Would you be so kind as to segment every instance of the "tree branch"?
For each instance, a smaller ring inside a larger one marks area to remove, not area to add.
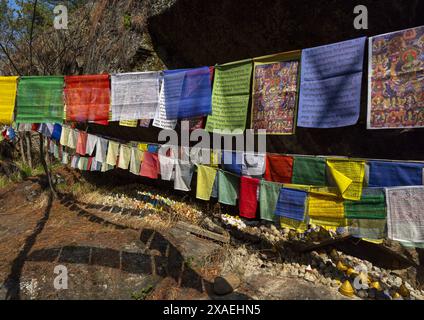
[[[33,32],[35,19],[36,12],[36,8],[38,0],[36,0],[34,2],[33,9],[32,22],[31,20],[30,38],[29,48],[30,58],[30,64],[29,73],[31,76],[33,66],[32,51]]]
[[[0,43],[0,47],[5,54],[8,59],[17,73],[19,74],[17,75],[21,75],[20,71],[19,71],[14,62],[9,55],[4,46]]]

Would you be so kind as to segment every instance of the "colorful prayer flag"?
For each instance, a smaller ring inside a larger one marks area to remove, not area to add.
[[[243,132],[245,129],[247,116],[248,104],[250,96],[250,85],[252,69],[252,59],[245,60],[216,66],[213,86],[212,99],[212,114],[207,117],[206,130],[210,132],[222,132],[226,130],[237,130]]]
[[[258,189],[260,181],[259,179],[243,176],[240,179],[240,191],[239,212],[240,216],[245,218],[252,219],[256,219],[257,205],[257,201]]]
[[[345,199],[354,200],[359,200],[361,197],[364,177],[365,171],[365,161],[349,159],[344,159],[328,158],[327,163],[332,181],[337,187],[341,196]]]
[[[393,240],[409,242],[411,244],[423,245],[424,241],[424,217],[423,213],[424,203],[424,187],[420,186],[413,186],[409,187],[386,188],[388,238]]]
[[[177,160],[175,164],[175,172],[174,189],[177,190],[186,191],[190,191],[191,189],[191,183],[194,170],[194,165],[189,162],[185,162]]]
[[[415,128],[424,127],[424,26],[418,27],[371,37],[369,41],[368,92],[368,106],[367,129],[404,128]]]
[[[218,201],[223,204],[234,206],[236,205],[239,194],[239,183],[240,178],[236,175],[219,170],[218,173]]]
[[[274,214],[280,191],[282,184],[261,180],[260,185],[260,193],[259,197],[260,205],[260,218],[264,220],[273,221],[276,219]]]
[[[293,166],[293,157],[288,156],[271,154],[266,154],[266,167],[264,176],[265,180],[270,181],[284,183],[291,183]]]
[[[300,68],[300,55],[301,51],[293,51],[284,53],[262,57],[254,58],[253,75],[252,109],[251,116],[251,128],[257,130],[261,129],[266,130],[266,134],[293,134],[295,130],[295,120],[297,108],[298,87],[298,83]]]
[[[16,113],[16,123],[62,123],[63,119],[64,107],[63,94],[64,78],[60,76],[25,76],[20,78],[18,86]]]
[[[158,176],[160,172],[160,167],[159,163],[158,154],[156,153],[144,152],[144,157],[141,165],[140,174],[142,176],[147,177],[151,179],[158,179]]]
[[[108,141],[108,147],[107,152],[106,163],[111,166],[115,166],[117,162],[117,158],[119,154],[119,148],[120,144],[117,142],[112,141]]]
[[[380,188],[367,188],[363,190],[361,199],[353,201],[351,200],[347,200],[344,202],[345,210],[345,214],[348,219],[386,219],[386,207],[385,194],[384,189]]]
[[[322,186],[326,186],[326,159],[318,157],[298,156],[294,156],[292,184],[297,184],[305,185]]]
[[[210,167],[201,165],[197,165],[197,183],[196,198],[203,200],[209,201],[212,193],[213,187],[216,177],[217,169]]]
[[[139,72],[115,74],[111,76],[111,99],[112,121],[136,120],[141,119],[153,119],[159,102],[160,76],[160,72],[155,71],[153,72]],[[123,121],[121,125],[126,125]]]
[[[14,76],[0,76],[0,124],[4,124],[8,125],[12,123],[13,119],[13,115],[15,107],[15,103],[17,91],[17,85],[18,77]]]
[[[281,188],[278,200],[275,211],[275,215],[299,221],[304,221],[305,217],[306,203],[308,195],[306,191],[294,189]]]
[[[164,84],[163,88],[164,92],[166,119],[171,120],[204,116],[211,114],[211,89],[210,72],[209,67],[199,67],[201,68],[188,69],[166,70],[164,72]]]
[[[118,164],[118,168],[125,169],[123,170],[128,170],[131,156],[131,150],[129,146],[121,144],[120,147]]]
[[[106,124],[109,119],[110,97],[110,86],[109,75],[105,74],[101,75],[65,76],[65,86],[66,120],[79,122],[92,121],[100,121]]]
[[[359,118],[364,50],[366,37],[362,37],[355,39],[341,42],[302,50],[301,67],[301,77],[298,120],[297,125],[301,127],[320,128],[330,128],[347,126],[356,124]]]
[[[424,163],[416,163],[381,161],[372,160],[368,161],[369,171],[368,187],[389,187],[404,186],[423,185],[423,177]]]

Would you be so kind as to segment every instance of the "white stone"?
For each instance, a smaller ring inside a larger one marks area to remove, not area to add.
[[[304,279],[311,282],[315,282],[316,281],[316,277],[312,274],[308,272],[308,273],[305,274]]]

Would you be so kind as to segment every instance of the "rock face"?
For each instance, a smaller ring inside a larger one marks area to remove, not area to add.
[[[303,0],[293,1],[289,0],[237,1],[221,0],[209,1],[177,0],[173,5],[148,19],[149,32],[156,52],[168,68],[192,67],[232,61],[275,53],[327,44],[362,36],[370,36],[403,29],[424,24],[423,17],[420,13],[424,11],[424,2],[416,0],[399,1],[395,0],[380,1],[364,0],[359,3],[368,7],[368,30],[356,30],[353,26],[354,8],[359,2],[348,0],[343,1],[329,0],[317,1]],[[424,154],[420,151],[424,145],[424,131],[408,131],[366,130],[367,79],[364,71],[362,90],[361,115],[357,125],[348,127],[331,129],[317,129],[297,128],[294,136],[267,136],[267,151],[310,154],[334,154],[365,157],[401,159],[424,159]]]
[[[215,278],[214,284],[213,287],[214,293],[220,295],[225,295],[231,293],[240,286],[240,280],[238,276],[234,274],[229,274],[227,275],[223,275]]]

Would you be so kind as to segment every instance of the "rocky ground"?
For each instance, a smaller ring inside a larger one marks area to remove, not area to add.
[[[410,275],[411,265],[397,270],[383,268],[365,259],[346,254],[335,246],[317,247],[312,250],[301,250],[288,244],[296,243],[311,244],[311,239],[338,237],[315,229],[315,236],[300,234],[268,224],[248,224],[213,210],[208,211],[198,205],[146,186],[123,188],[111,191],[97,189],[62,192],[59,198],[53,199],[48,196],[43,178],[29,179],[0,190],[0,292],[2,299],[235,299],[422,299],[424,293]],[[54,285],[57,275],[54,271],[58,265],[66,266],[69,275],[68,289],[56,290]],[[66,187],[74,186],[79,177],[66,170],[56,174],[57,181]],[[179,221],[213,234],[221,235],[222,241],[190,232],[180,226]],[[348,281],[355,288],[355,280],[360,279],[361,288],[340,295],[340,287]],[[225,235],[231,240],[225,243]]]

